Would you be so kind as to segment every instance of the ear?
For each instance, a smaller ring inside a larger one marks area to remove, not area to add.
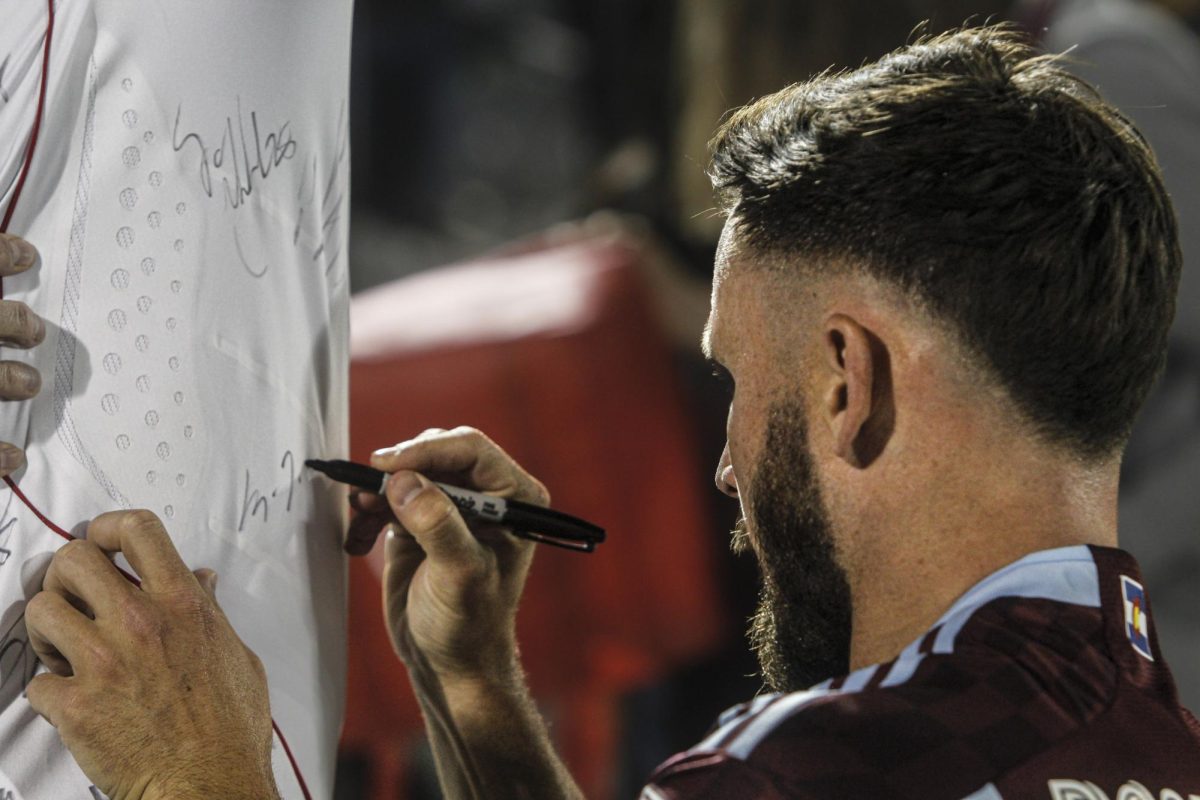
[[[836,455],[854,467],[866,467],[879,456],[891,435],[894,422],[894,403],[889,353],[882,340],[850,316],[837,312],[826,319],[822,328],[822,348],[827,367],[822,395],[821,413],[831,432]]]

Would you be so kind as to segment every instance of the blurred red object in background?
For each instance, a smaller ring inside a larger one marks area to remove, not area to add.
[[[429,427],[468,425],[482,429],[550,488],[555,507],[606,527],[609,539],[589,556],[541,546],[536,557],[518,619],[518,634],[529,681],[561,751],[588,798],[609,798],[619,730],[618,697],[717,647],[728,627],[715,585],[713,542],[698,467],[671,355],[638,266],[643,251],[616,236],[522,252],[420,274],[356,296],[352,302],[351,457],[364,462],[373,449],[406,439]],[[342,751],[368,757],[373,799],[403,797],[404,756],[424,729],[403,668],[393,654],[384,627],[380,600],[381,546],[367,558],[351,561],[349,685]]]

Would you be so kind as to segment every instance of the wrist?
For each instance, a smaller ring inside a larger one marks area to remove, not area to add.
[[[521,669],[515,665],[507,670],[481,675],[445,677],[441,679],[442,688],[449,710],[458,724],[465,728],[477,726],[488,728],[496,718],[510,718],[514,715],[520,715],[533,704]]]
[[[177,776],[159,783],[151,784],[141,796],[139,800],[210,800],[216,796],[225,800],[280,800],[280,794],[275,784],[273,773],[263,775],[243,775],[225,774],[193,779]]]
[[[523,675],[517,666],[505,670],[483,674],[440,676],[440,681],[443,693],[451,708],[468,707],[477,703],[488,703],[494,700],[506,698],[520,698],[528,694]]]

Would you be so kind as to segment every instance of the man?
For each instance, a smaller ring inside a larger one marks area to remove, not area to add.
[[[155,2],[109,0],[32,0],[5,3],[0,36],[0,229],[37,245],[1,275],[0,338],[31,349],[4,350],[0,413],[0,469],[15,485],[0,487],[0,795],[15,800],[87,798],[97,791],[52,729],[26,702],[24,689],[39,665],[26,632],[24,611],[52,555],[73,559],[82,523],[109,509],[150,508],[171,526],[172,540],[186,559],[222,573],[224,608],[267,667],[278,734],[273,751],[279,790],[289,799],[332,792],[345,682],[344,500],[327,482],[308,480],[303,458],[343,452],[347,446],[348,316],[347,226],[350,0]]]
[[[719,251],[705,348],[735,383],[717,484],[743,506],[734,547],[754,550],[763,570],[762,602],[751,631],[771,693],[730,712],[704,741],[659,768],[644,798],[1177,798],[1200,793],[1200,733],[1192,716],[1178,706],[1134,562],[1115,547],[1119,452],[1141,402],[1161,367],[1179,268],[1174,221],[1151,154],[1131,127],[1086,87],[1003,29],[984,27],[925,40],[854,72],[824,76],[764,99],[730,117],[716,137],[712,175],[729,216]],[[233,797],[271,797],[265,774],[269,733],[262,675],[152,515],[100,516],[73,558],[56,558],[29,610],[31,633],[52,671],[29,684],[29,696],[98,783],[126,797],[201,797],[206,779],[241,788]],[[547,490],[477,431],[433,431],[373,456],[374,465],[391,473],[385,499],[360,493],[348,547],[388,529],[384,599],[393,640],[425,709],[444,787],[450,797],[579,797],[524,687],[512,625],[533,546],[496,528],[470,529],[431,480],[445,480],[532,502],[548,503]],[[120,549],[147,582],[142,590],[83,562]]]

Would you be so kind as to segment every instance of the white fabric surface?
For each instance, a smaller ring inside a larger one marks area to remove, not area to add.
[[[273,714],[291,746],[314,798],[331,796],[345,679],[345,562],[339,546],[344,512],[338,491],[302,468],[304,458],[342,456],[347,451],[347,281],[349,0],[58,0],[42,136],[10,229],[37,244],[43,261],[28,274],[4,280],[5,297],[25,301],[49,322],[47,341],[31,352],[5,348],[2,357],[35,363],[44,378],[41,396],[29,403],[0,403],[0,438],[27,447],[29,464],[17,477],[20,487],[54,522],[72,530],[105,509],[145,507],[162,517],[189,566],[212,566],[221,576],[217,595],[239,633],[266,662]],[[84,800],[95,794],[49,725],[32,713],[21,691],[35,665],[20,622],[25,599],[36,589],[50,553],[63,544],[4,488],[0,502],[0,796]],[[48,11],[42,0],[5,1],[0,30],[0,211],[9,205],[34,116]],[[277,740],[276,777],[285,799],[302,795]]]

